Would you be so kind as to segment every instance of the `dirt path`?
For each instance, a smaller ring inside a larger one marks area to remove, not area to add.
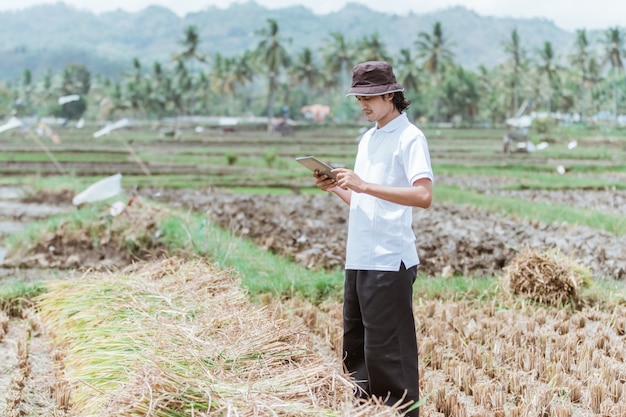
[[[9,321],[7,331],[0,343],[0,412],[4,416],[10,417],[27,416],[58,416],[63,415],[58,412],[54,395],[55,367],[51,349],[52,343],[50,339],[37,324],[36,320],[33,316],[29,318],[14,318]]]
[[[52,343],[48,335],[39,327],[35,316],[23,317],[8,317],[5,312],[0,311],[0,415],[9,417],[14,416],[62,416],[57,409],[54,394],[54,362],[51,350]],[[44,194],[31,198],[25,190],[14,187],[0,187],[0,260],[4,259],[5,251],[3,245],[5,237],[21,231],[33,220],[44,219],[50,216],[65,212],[71,208],[68,204],[67,194],[55,197]],[[51,275],[54,271],[0,268],[0,282],[7,284],[17,281],[22,282],[37,281]],[[5,317],[6,329],[2,328],[2,317]]]

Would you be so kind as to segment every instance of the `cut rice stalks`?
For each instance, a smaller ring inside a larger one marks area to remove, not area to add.
[[[233,271],[222,271],[203,261],[186,261],[170,258],[157,263],[131,266],[116,274],[100,272],[88,274],[75,281],[58,281],[50,284],[49,291],[38,300],[44,326],[54,331],[56,343],[63,348],[63,377],[71,387],[71,409],[68,415],[95,416],[284,415],[288,416],[323,415],[396,415],[392,409],[373,403],[357,408],[352,395],[352,384],[343,373],[338,359],[332,362],[312,349],[312,336],[304,327],[272,317],[266,309],[250,303]]]

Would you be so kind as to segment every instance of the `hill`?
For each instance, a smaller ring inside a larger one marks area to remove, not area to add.
[[[15,79],[28,67],[37,78],[47,69],[57,71],[68,63],[77,62],[83,63],[95,74],[118,77],[122,71],[129,69],[133,58],[138,57],[142,63],[149,65],[156,60],[167,63],[173,53],[182,49],[180,43],[184,28],[190,25],[196,25],[201,37],[200,48],[204,53],[231,55],[254,48],[260,39],[255,32],[267,26],[267,19],[272,18],[278,22],[281,35],[286,39],[291,39],[289,50],[297,54],[305,45],[315,50],[329,40],[331,32],[341,32],[350,43],[376,33],[392,55],[396,55],[400,48],[413,49],[418,32],[430,32],[436,20],[441,22],[446,36],[453,44],[457,62],[468,68],[475,68],[480,65],[493,66],[504,58],[502,43],[509,37],[513,29],[517,28],[524,48],[531,53],[549,40],[559,54],[568,54],[574,43],[575,34],[561,29],[551,21],[544,19],[519,19],[482,16],[469,9],[458,6],[431,13],[401,15],[376,12],[362,5],[353,3],[336,12],[318,16],[303,5],[271,10],[251,1],[246,3],[235,3],[226,8],[212,7],[180,17],[168,9],[158,6],[150,6],[138,12],[117,11],[97,14],[75,8],[64,3],[37,5],[19,11],[0,12],[0,52],[3,58],[0,68],[0,79]]]

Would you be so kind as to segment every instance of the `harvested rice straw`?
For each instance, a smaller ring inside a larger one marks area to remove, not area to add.
[[[534,248],[528,248],[519,252],[509,265],[505,269],[505,277],[513,294],[523,295],[533,300],[554,306],[577,301],[579,288],[591,278],[591,271],[576,261],[561,254],[558,249],[552,248],[542,252]]]
[[[315,415],[389,416],[396,415],[394,410],[373,401],[357,408],[352,395],[352,384],[343,373],[338,358],[330,362],[325,356],[312,350],[312,336],[306,330],[287,321],[274,319],[266,309],[251,304],[234,272],[221,270],[201,260],[191,261],[170,258],[158,263],[135,265],[117,274],[100,272],[88,273],[79,280],[51,282],[49,291],[39,299],[42,323],[55,332],[55,343],[64,350],[64,377],[72,387],[70,415],[91,416],[116,415],[153,415],[157,416],[202,415],[240,415],[273,414],[294,416]]]

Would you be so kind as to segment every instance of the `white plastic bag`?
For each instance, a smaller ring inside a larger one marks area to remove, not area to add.
[[[121,184],[122,175],[119,173],[103,179],[91,185],[86,189],[74,197],[72,201],[73,205],[79,205],[85,203],[91,203],[107,199],[115,196],[121,193],[122,189]]]

